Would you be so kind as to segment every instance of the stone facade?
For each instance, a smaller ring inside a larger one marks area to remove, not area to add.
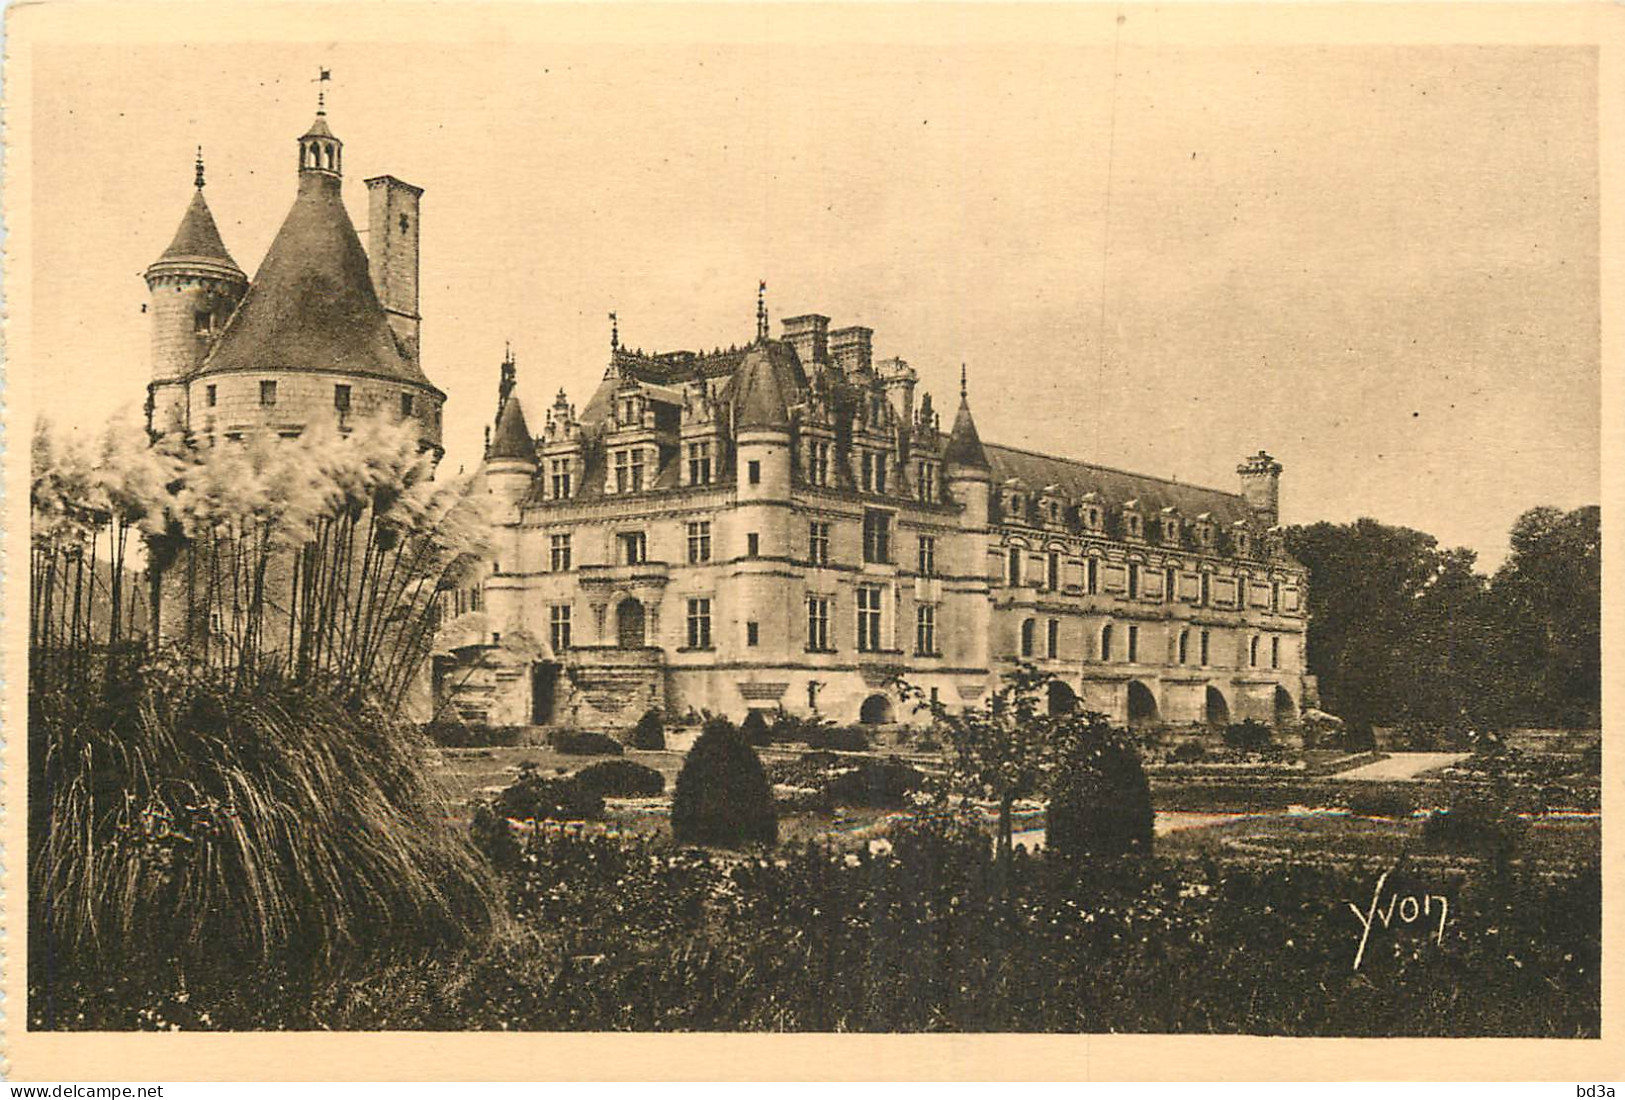
[[[769,339],[764,316],[754,344],[708,354],[646,354],[613,347],[605,379],[580,415],[561,391],[538,436],[529,434],[507,361],[482,475],[499,513],[491,561],[471,577],[460,605],[479,608],[486,633],[442,661],[440,704],[475,722],[628,727],[650,705],[743,717],[751,709],[816,713],[840,722],[919,722],[887,684],[897,674],[951,706],[975,705],[1019,659],[1053,674],[1052,707],[1084,706],[1136,724],[1218,723],[1250,718],[1291,726],[1304,702],[1305,571],[1284,552],[1276,527],[1280,465],[1261,453],[1242,464],[1243,492],[1223,492],[980,443],[965,394],[951,431],[943,431],[928,394],[915,405],[914,373],[902,359],[872,363],[868,328],[834,330],[817,315],[785,320],[782,340]]]

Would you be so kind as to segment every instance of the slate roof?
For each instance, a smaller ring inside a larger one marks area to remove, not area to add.
[[[760,341],[747,351],[743,363],[724,392],[732,401],[736,429],[788,429],[790,423],[789,406],[800,401],[807,386],[807,379],[794,348],[787,343],[776,341]]]
[[[236,370],[315,370],[368,375],[430,387],[424,373],[402,356],[375,292],[369,273],[368,259],[342,201],[339,179],[322,173],[301,173],[297,197],[244,297],[199,374]]]
[[[241,275],[241,270],[226,249],[201,188],[195,191],[173,239],[156,263],[160,264],[173,262],[204,261],[210,264],[224,266]]]
[[[1238,520],[1252,520],[1252,513],[1242,495],[1147,475],[1133,474],[1107,467],[988,443],[984,449],[991,463],[994,487],[1011,478],[1020,478],[1029,493],[1039,491],[1050,485],[1058,485],[1069,499],[1075,501],[1093,490],[1106,505],[1116,507],[1130,500],[1139,500],[1141,513],[1150,517],[1165,507],[1173,506],[1186,521],[1208,512],[1220,526],[1227,526]]]
[[[504,403],[498,417],[487,455],[488,458],[521,459],[535,463],[535,444],[526,422],[518,396],[510,395]]]
[[[943,455],[945,463],[958,465],[973,469],[986,470],[990,468],[990,464],[976,428],[966,399],[963,395]]]

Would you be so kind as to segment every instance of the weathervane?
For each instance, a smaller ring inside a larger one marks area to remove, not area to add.
[[[768,339],[768,317],[765,302],[765,294],[767,287],[765,280],[759,281],[757,315],[757,340],[764,340]]]

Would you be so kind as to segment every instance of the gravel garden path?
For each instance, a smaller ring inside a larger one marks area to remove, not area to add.
[[[1467,758],[1469,754],[1457,752],[1399,752],[1391,754],[1384,759],[1355,767],[1350,770],[1333,774],[1329,778],[1339,780],[1368,781],[1408,781],[1417,779],[1426,773],[1447,767]]]

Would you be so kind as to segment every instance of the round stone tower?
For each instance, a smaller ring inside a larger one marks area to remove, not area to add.
[[[247,277],[226,250],[204,196],[204,167],[200,148],[195,168],[195,192],[170,246],[144,273],[150,295],[152,376],[148,391],[148,429],[155,434],[183,431],[188,427],[183,379],[199,368],[249,285]]]

